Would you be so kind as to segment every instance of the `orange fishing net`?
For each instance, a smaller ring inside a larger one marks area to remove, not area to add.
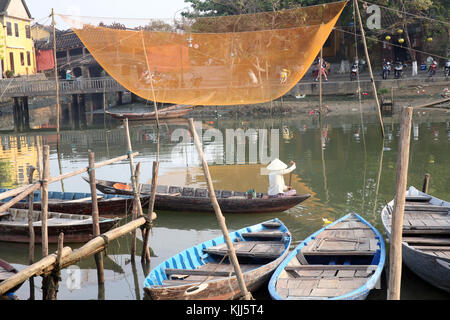
[[[169,103],[196,105],[230,105],[262,103],[276,99],[289,91],[304,76],[327,39],[347,2],[336,2],[321,5],[264,13],[208,18],[198,18],[191,20],[175,32],[150,31],[144,28],[124,29],[95,26],[73,17],[61,16],[72,28],[98,62],[109,74],[130,91],[147,100]]]

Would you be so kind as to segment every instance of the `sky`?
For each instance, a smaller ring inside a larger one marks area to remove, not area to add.
[[[42,23],[46,21],[46,17],[50,16],[53,7],[55,14],[75,15],[80,16],[109,17],[132,18],[168,18],[173,19],[174,15],[178,16],[181,11],[190,5],[183,0],[26,0],[27,5],[32,16],[35,22]],[[56,19],[57,27],[64,29],[61,20]],[[45,24],[49,24],[48,20]]]

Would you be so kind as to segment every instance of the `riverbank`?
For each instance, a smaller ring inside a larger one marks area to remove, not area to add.
[[[198,106],[186,116],[198,119],[211,118],[262,117],[273,115],[281,116],[286,115],[314,114],[319,108],[319,96],[313,95],[303,95],[295,97],[290,95],[287,95],[274,101],[261,104],[249,105],[221,106]],[[332,95],[322,96],[323,106],[327,111],[328,114],[337,114],[342,115],[349,114],[353,114],[362,112],[366,114],[376,114],[377,112],[375,99],[371,91],[361,91],[361,101],[358,94]],[[418,106],[434,102],[443,99],[442,94],[447,86],[440,84],[435,84],[426,86],[405,87],[394,89],[394,113],[398,112],[402,106]],[[153,111],[153,105],[150,103],[135,103],[131,104],[110,107],[109,110],[113,112],[146,112]],[[449,113],[450,102],[447,102],[436,107],[443,107],[437,112]],[[379,94],[383,94],[387,97],[391,97],[391,90],[380,90]],[[97,110],[96,113],[103,113],[103,110]]]

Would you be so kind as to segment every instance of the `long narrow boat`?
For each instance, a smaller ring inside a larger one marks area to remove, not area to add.
[[[49,211],[65,213],[82,214],[90,215],[92,211],[92,202],[91,193],[69,192],[54,192],[50,191],[48,197],[49,197],[49,201],[48,205]],[[131,211],[133,202],[133,198],[131,196],[119,195],[97,194],[99,213],[101,215],[110,216],[121,215],[125,215]],[[36,191],[34,194],[34,210],[41,210],[41,199],[40,192]],[[13,208],[24,209],[28,209],[28,200],[24,199],[13,206]],[[12,199],[12,196],[1,201],[0,205],[7,202]],[[11,189],[0,189],[0,193],[8,191]]]
[[[49,243],[57,243],[59,234],[64,232],[64,242],[71,243],[85,242],[91,240],[93,236],[92,216],[50,212],[48,214],[48,239]],[[28,210],[20,209],[14,209],[10,208],[7,212],[0,213],[0,241],[12,242],[29,243]],[[33,223],[36,242],[41,242],[41,229],[42,223],[40,220],[41,211],[33,211]],[[99,217],[100,232],[103,233],[109,230],[121,220],[117,218],[111,219]]]
[[[194,246],[168,259],[153,269],[144,281],[144,290],[148,297],[155,300],[223,300],[236,299],[242,296],[234,270],[227,256],[228,252],[224,237],[220,237]],[[275,219],[248,227],[229,233],[237,256],[247,289],[251,292],[257,289],[266,283],[272,273],[279,264],[287,255],[291,241],[291,236],[288,230],[280,220]]]
[[[431,284],[445,291],[450,292],[450,203],[422,192],[411,186],[407,192],[405,202],[404,216],[402,238],[402,260],[407,266],[411,270],[421,278]],[[391,225],[394,202],[394,199],[381,210],[381,217],[383,225],[389,238],[391,234]]]
[[[253,213],[282,212],[291,208],[309,198],[311,194],[304,194],[275,198],[271,198],[262,193],[257,193],[255,198],[248,199],[246,192],[231,191],[225,190],[215,190],[217,199],[223,213]],[[196,188],[158,185],[155,203],[155,209],[160,210],[206,212],[214,212],[209,196],[208,190],[204,188]],[[119,182],[100,180],[96,180],[96,187],[99,191],[107,194],[128,195],[132,195],[132,190],[129,184]],[[140,194],[150,196],[152,188],[150,184],[142,184]]]
[[[167,119],[178,118],[182,117],[191,111],[195,107],[188,105],[175,105],[162,109],[158,110],[158,119]],[[120,119],[121,120],[125,119],[132,120],[156,120],[156,112],[146,112],[134,113],[130,112],[126,113],[105,111],[105,113],[116,119]]]
[[[0,283],[8,279],[14,275],[18,273],[18,271],[12,266],[7,262],[1,259],[0,260]],[[15,291],[16,291],[20,288],[23,283],[23,282],[6,292],[3,296],[0,296],[0,300],[16,300],[17,298],[15,295]]]
[[[356,213],[351,213],[319,230],[300,243],[279,266],[271,277],[269,284],[269,291],[272,298],[276,300],[360,300],[365,299],[371,290],[375,287],[379,280],[385,263],[385,245],[381,234],[371,225]]]

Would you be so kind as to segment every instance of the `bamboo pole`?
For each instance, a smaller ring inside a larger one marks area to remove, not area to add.
[[[41,222],[41,239],[42,253],[42,257],[48,256],[48,198],[48,181],[50,174],[50,153],[49,146],[45,144],[43,151],[43,173],[41,183],[41,214],[40,218]],[[46,299],[48,296],[50,285],[50,278],[47,276],[43,276],[42,285],[43,299]]]
[[[131,261],[135,262],[136,248],[136,230],[133,230],[132,233],[131,252]],[[133,203],[132,216],[132,220],[135,220],[137,217],[137,204],[134,198]],[[136,166],[135,173],[137,182],[139,181],[140,169],[140,162],[138,162]],[[140,190],[140,186],[138,183],[138,190]]]
[[[51,14],[52,18],[53,40],[53,47],[54,53],[53,51],[54,65],[55,78],[56,92],[56,100],[57,108],[56,112],[57,124],[57,137],[58,145],[59,145],[60,123],[60,117],[61,109],[59,95],[59,86],[58,73],[58,69],[56,53],[56,35],[55,26],[54,9],[52,8]]]
[[[159,170],[159,164],[158,160],[153,162],[152,173],[152,192],[149,201],[148,221],[152,221],[152,217],[154,210],[154,206],[156,197],[157,185],[157,178]],[[151,262],[150,261],[150,255],[148,245],[150,230],[148,227],[145,231],[143,242],[143,249],[141,257],[141,261]],[[148,253],[144,254],[144,251]]]
[[[93,236],[96,237],[100,235],[99,218],[98,202],[96,190],[96,185],[95,168],[94,170],[95,164],[95,154],[89,149],[89,172],[90,184],[92,203],[92,214],[93,232]],[[99,285],[104,284],[104,269],[103,258],[100,252],[95,255],[95,259],[97,267],[97,276]]]
[[[44,159],[43,164],[43,174],[41,183],[43,192],[41,194],[41,207],[42,239],[42,256],[44,257],[48,255],[48,227],[47,223],[48,217],[48,182],[50,174],[50,150],[48,145],[45,144],[43,154]]]
[[[28,196],[28,217],[29,239],[29,265],[33,264],[34,262],[35,239],[35,235],[33,223],[33,215],[34,207],[33,203],[34,197],[34,192]],[[34,282],[34,278],[30,277],[29,281],[30,291],[30,300],[35,300]],[[31,185],[33,182],[33,175],[36,167],[31,167],[29,172],[28,181]]]
[[[57,259],[57,255],[58,254],[54,253],[27,267],[11,277],[1,283],[0,284],[0,296],[4,294],[19,284],[22,283],[32,276],[38,276],[42,274],[46,269],[54,265]],[[62,259],[71,253],[73,250],[69,247],[64,247],[61,254]]]
[[[237,278],[240,289],[244,299],[248,300],[252,299],[251,293],[247,290],[245,283],[238,260],[236,255],[235,250],[228,231],[225,221],[225,219],[222,213],[219,205],[216,198],[212,181],[209,170],[208,165],[206,161],[199,138],[195,129],[193,119],[189,117],[189,125],[191,133],[194,139],[194,142],[201,159],[204,173],[207,183],[209,193],[211,201],[213,207],[219,224],[223,234],[225,240],[227,245],[229,257],[234,268],[235,273]]]
[[[0,213],[6,210],[16,203],[28,196],[32,192],[36,191],[41,186],[40,182],[35,182],[37,183],[25,185],[12,190],[7,191],[0,194],[0,200],[3,200],[9,197],[13,197],[19,195],[20,199],[13,199],[9,201],[14,201],[11,205],[7,206],[9,202],[1,206],[0,207]],[[49,184],[81,174],[87,172],[89,168],[85,167],[72,172],[67,173],[54,177],[49,177],[48,184]],[[95,164],[95,169],[97,169],[116,162],[128,159],[130,155],[126,155],[111,159]],[[135,152],[131,155],[135,156],[139,154],[139,152]]]
[[[109,241],[112,241],[127,234],[133,230],[146,223],[146,220],[143,216],[120,227],[111,230],[91,240],[80,248],[74,251],[69,247],[64,247],[61,252],[60,269],[65,268],[82,260],[82,259],[92,255],[105,249]],[[47,256],[4,281],[0,285],[0,296],[21,283],[22,283],[32,276],[49,275],[55,268],[55,264],[57,260],[57,254],[55,253]]]
[[[365,35],[364,27],[363,26],[361,17],[358,4],[358,0],[354,0],[354,5],[357,11],[358,18],[361,31],[364,48],[371,81],[375,99],[377,106],[377,108],[378,116],[381,128],[382,137],[384,138],[385,136],[383,121],[381,113],[381,109],[380,104],[378,97],[376,86],[373,75],[371,64],[371,62],[368,51],[367,46]]]
[[[322,62],[323,56],[323,46],[320,51],[320,55],[319,70],[318,69],[319,75],[319,114],[322,114],[322,107],[323,103],[322,98],[322,66],[323,60]]]
[[[57,294],[59,285],[60,277],[61,263],[63,248],[64,237],[64,233],[60,233],[58,239],[56,256],[56,260],[54,265],[54,269],[50,276],[48,277],[48,281],[49,287],[44,298],[44,300],[57,300]]]
[[[390,257],[389,281],[388,290],[388,300],[399,300],[400,298],[401,275],[402,261],[402,242],[403,220],[408,170],[410,142],[412,111],[411,107],[405,108],[402,111],[400,135],[398,154],[396,180],[396,189],[394,201],[394,207],[392,217],[391,234]]]

